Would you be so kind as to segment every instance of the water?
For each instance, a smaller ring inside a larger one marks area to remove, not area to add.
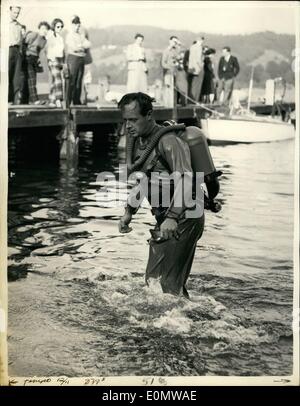
[[[81,139],[79,169],[68,168],[62,164],[16,160],[14,149],[10,150],[10,170],[15,173],[9,181],[9,370],[10,376],[54,376],[153,375],[184,376],[207,375],[290,375],[292,370],[293,208],[293,170],[294,142],[228,146],[211,148],[217,167],[223,170],[220,198],[224,209],[218,214],[207,212],[205,233],[199,242],[188,287],[193,301],[162,294],[156,283],[147,288],[144,284],[144,272],[147,262],[149,230],[154,222],[148,210],[144,208],[134,217],[132,233],[125,235],[118,234],[117,225],[122,208],[101,208],[95,200],[97,172],[117,167],[118,155],[113,141],[108,146],[108,150],[92,145],[91,138]]]

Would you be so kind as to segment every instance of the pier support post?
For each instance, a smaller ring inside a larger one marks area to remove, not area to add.
[[[59,136],[60,146],[60,160],[66,160],[71,163],[76,163],[78,158],[78,145],[79,139],[77,134],[76,127],[73,120],[69,119],[66,124],[64,128]]]

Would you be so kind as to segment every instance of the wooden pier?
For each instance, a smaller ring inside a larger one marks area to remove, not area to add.
[[[120,110],[116,107],[99,107],[76,106],[69,109],[60,109],[45,107],[43,106],[22,105],[18,106],[9,106],[9,129],[35,127],[42,127],[65,126],[71,119],[74,123],[75,127],[80,126],[89,126],[105,124],[118,124],[122,122]],[[190,106],[177,108],[177,116],[178,120],[186,120],[202,116],[207,112],[203,107],[190,105]],[[156,107],[154,110],[154,117],[158,122],[170,119],[173,115],[173,108]]]
[[[116,128],[122,121],[120,112],[116,106],[105,106],[101,107],[93,106],[77,106],[64,109],[50,108],[45,106],[19,105],[9,106],[8,113],[8,122],[9,134],[12,135],[19,129],[41,128],[45,129],[47,128],[52,129],[58,132],[58,138],[60,142],[60,158],[65,159],[72,160],[77,153],[78,135],[80,131],[90,131],[99,126],[114,125]],[[176,111],[177,121],[189,124],[199,124],[199,120],[210,112],[206,109],[212,106],[200,105],[189,105],[185,107],[177,106]],[[159,123],[174,117],[174,109],[160,106],[155,106],[154,111],[154,117]],[[250,108],[260,115],[270,115],[272,112],[272,105],[254,104]],[[283,107],[295,110],[295,103],[286,103]],[[213,105],[213,109],[219,110],[220,106]],[[96,131],[95,136],[102,133]],[[43,134],[48,134],[45,130]]]

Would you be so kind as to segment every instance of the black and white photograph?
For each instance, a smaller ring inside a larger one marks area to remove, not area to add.
[[[4,385],[108,385],[262,385],[299,385],[299,128],[300,8],[298,1],[110,1],[2,0],[1,5],[1,53],[0,218],[1,280],[0,299],[1,361],[0,382]]]

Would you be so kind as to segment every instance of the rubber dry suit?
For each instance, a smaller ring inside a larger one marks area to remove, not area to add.
[[[217,174],[208,147],[205,137],[200,129],[196,127],[187,127],[180,125],[161,127],[156,125],[148,136],[146,146],[141,145],[138,138],[128,138],[127,161],[129,171],[143,171],[147,176],[151,185],[151,173],[157,173],[162,174],[165,170],[170,174],[176,171],[180,173],[204,172],[206,182],[213,184]],[[200,239],[204,228],[204,213],[194,217],[185,216],[188,210],[183,203],[182,207],[176,207],[171,203],[168,207],[163,205],[153,206],[153,196],[151,192],[147,199],[152,206],[152,210],[157,222],[155,228],[152,232],[159,235],[161,225],[167,217],[177,220],[176,236],[168,239],[157,240],[152,237],[149,241],[149,257],[146,270],[146,280],[147,284],[152,279],[159,279],[163,292],[178,295],[182,294],[188,297],[186,283],[190,273],[198,240]],[[127,206],[133,215],[138,210],[131,206],[128,200]],[[218,188],[215,188],[213,195],[217,194]]]

